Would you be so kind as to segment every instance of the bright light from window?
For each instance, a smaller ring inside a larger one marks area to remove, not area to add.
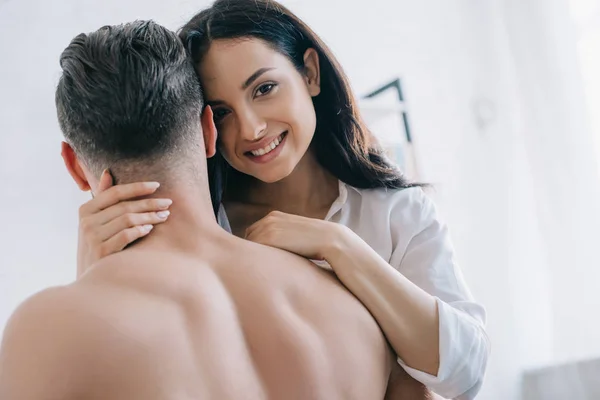
[[[570,7],[571,15],[574,20],[577,24],[585,24],[594,14],[598,14],[600,11],[600,2],[597,0],[570,0]]]
[[[578,33],[578,52],[589,118],[595,135],[596,149],[597,158],[600,172],[600,0],[570,0],[571,14],[575,22]]]

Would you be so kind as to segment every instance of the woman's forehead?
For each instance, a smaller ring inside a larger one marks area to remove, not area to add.
[[[286,57],[274,50],[262,40],[256,39],[223,39],[213,41],[207,53],[203,58],[198,71],[204,87],[222,86],[222,84],[240,86],[259,69],[280,69],[287,66],[292,67]]]

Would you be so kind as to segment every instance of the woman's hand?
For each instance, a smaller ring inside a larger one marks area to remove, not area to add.
[[[149,233],[154,225],[166,221],[169,215],[168,209],[172,202],[170,199],[155,199],[131,200],[136,198],[154,193],[160,185],[155,182],[142,182],[113,186],[113,179],[108,171],[104,171],[101,177],[96,196],[91,200],[81,206],[79,210],[79,231],[77,265],[77,277],[81,276],[90,266],[100,259],[124,249],[127,245]]]
[[[345,227],[336,223],[274,211],[252,225],[246,230],[246,239],[258,243],[285,250],[313,260],[327,260],[329,254],[349,235],[354,233]]]

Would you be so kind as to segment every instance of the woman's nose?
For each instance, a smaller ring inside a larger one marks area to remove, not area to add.
[[[263,137],[266,129],[266,121],[262,118],[255,112],[249,108],[239,115],[240,127],[240,133],[243,139],[250,141],[254,141],[259,139]]]

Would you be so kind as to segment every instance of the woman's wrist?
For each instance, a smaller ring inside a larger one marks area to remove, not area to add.
[[[364,243],[362,239],[358,238],[354,232],[344,225],[331,223],[332,234],[328,243],[324,244],[323,259],[329,263],[336,273],[341,272],[340,269],[350,265],[348,261],[353,259]]]

